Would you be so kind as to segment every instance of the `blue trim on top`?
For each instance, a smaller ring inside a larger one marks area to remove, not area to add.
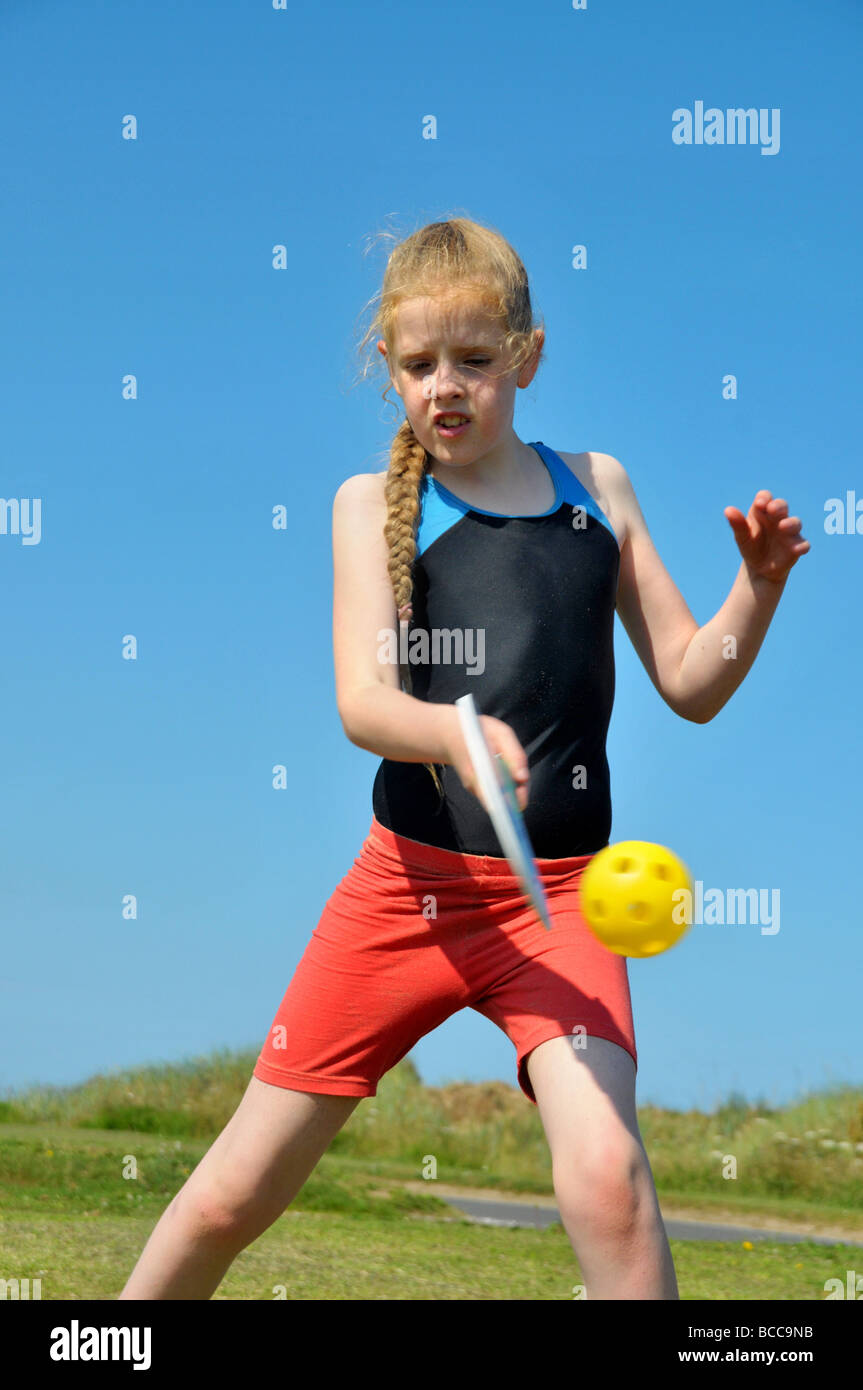
[[[533,445],[541,455],[553,476],[560,482],[563,501],[581,506],[598,521],[606,527],[620,548],[619,539],[608,518],[595,500],[572,471],[550,447],[538,441]]]
[[[528,446],[534,449],[546,465],[551,475],[555,488],[555,498],[550,508],[542,513],[520,514],[502,514],[467,504],[461,499],[457,497],[431,474],[428,475],[435,489],[442,493],[461,512],[475,512],[482,515],[513,519],[525,519],[553,514],[562,503],[561,481],[557,469],[551,465],[545,456],[546,446],[538,446],[532,443]]]
[[[450,491],[431,474],[425,474],[422,481],[421,500],[422,513],[417,531],[418,554],[426,549],[454,523],[453,511],[463,516],[472,513],[505,519],[533,519],[554,514],[565,502],[580,506],[608,529],[619,547],[619,540],[607,517],[571,470],[556,453],[540,440],[529,444],[544,462],[551,476],[555,489],[555,498],[550,508],[543,513],[517,514],[504,514],[469,505]]]

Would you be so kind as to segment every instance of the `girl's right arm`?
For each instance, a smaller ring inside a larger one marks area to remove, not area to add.
[[[381,631],[398,631],[397,611],[387,566],[388,552],[383,530],[386,519],[385,474],[360,474],[347,479],[337,490],[333,506],[333,549],[334,583],[333,634],[337,706],[344,730],[351,743],[393,761],[453,765],[465,787],[481,800],[455,705],[424,702],[401,690],[398,664],[378,659]],[[528,762],[524,751],[512,727],[494,717],[481,715],[479,720],[493,753],[502,752],[513,773],[522,810],[527,803]]]

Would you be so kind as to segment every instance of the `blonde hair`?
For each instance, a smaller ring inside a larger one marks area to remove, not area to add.
[[[370,302],[375,312],[357,350],[370,349],[361,373],[365,379],[374,366],[385,365],[388,378],[392,368],[383,363],[374,343],[382,338],[392,363],[398,309],[405,299],[417,297],[457,298],[475,302],[504,326],[503,349],[507,372],[519,370],[535,349],[535,327],[526,269],[512,246],[496,231],[467,217],[458,216],[424,225],[395,244],[388,257],[380,292]],[[405,417],[391,442],[385,490],[387,513],[383,533],[389,549],[388,569],[401,628],[412,617],[413,565],[417,553],[416,534],[420,487],[429,462],[428,454]],[[408,667],[401,667],[401,682],[409,694],[412,686]],[[442,796],[443,792],[434,764],[425,764]],[[396,240],[391,232],[381,232],[370,244],[381,238]],[[381,397],[387,401],[389,379]]]

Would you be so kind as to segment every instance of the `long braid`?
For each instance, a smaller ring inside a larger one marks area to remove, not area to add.
[[[400,651],[402,632],[407,629],[413,615],[412,606],[413,581],[412,568],[417,552],[416,535],[416,522],[419,511],[419,489],[429,461],[427,452],[416,436],[409,420],[405,419],[393,438],[385,487],[387,517],[384,527],[384,537],[389,548],[388,569],[398,613]],[[407,693],[411,693],[412,684],[408,665],[401,665],[401,677]],[[443,790],[434,764],[424,764],[431,774],[442,800]]]

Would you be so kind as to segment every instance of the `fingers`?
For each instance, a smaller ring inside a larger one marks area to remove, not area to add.
[[[777,529],[789,536],[798,533],[803,529],[801,517],[788,515],[788,505],[785,499],[775,498],[765,489],[758,493],[753,501],[752,510],[763,514],[759,519],[759,524],[764,525],[767,521],[776,523]],[[741,529],[747,524],[747,520],[739,509],[733,506],[727,506],[724,510],[725,516],[734,529]]]
[[[527,756],[513,730],[505,725],[497,749],[502,754],[506,761],[514,782],[518,785],[526,785],[529,778],[529,768]]]
[[[510,730],[510,737],[504,741],[504,745],[500,750],[515,785],[517,803],[522,811],[526,808],[529,797],[529,771],[528,760],[525,752],[514,733]]]
[[[529,769],[527,756],[514,730],[504,721],[484,715],[481,719],[493,755],[500,755],[506,764],[515,786],[515,795],[518,806],[523,811],[528,803],[529,789]]]
[[[799,536],[802,531],[802,521],[799,516],[788,516],[788,505],[785,499],[773,499],[769,505],[769,520],[775,522],[777,531],[781,532],[783,538],[791,539],[794,535]],[[805,551],[796,546],[798,553],[805,553],[809,548],[809,543],[804,541],[801,536],[801,545],[805,546]]]

